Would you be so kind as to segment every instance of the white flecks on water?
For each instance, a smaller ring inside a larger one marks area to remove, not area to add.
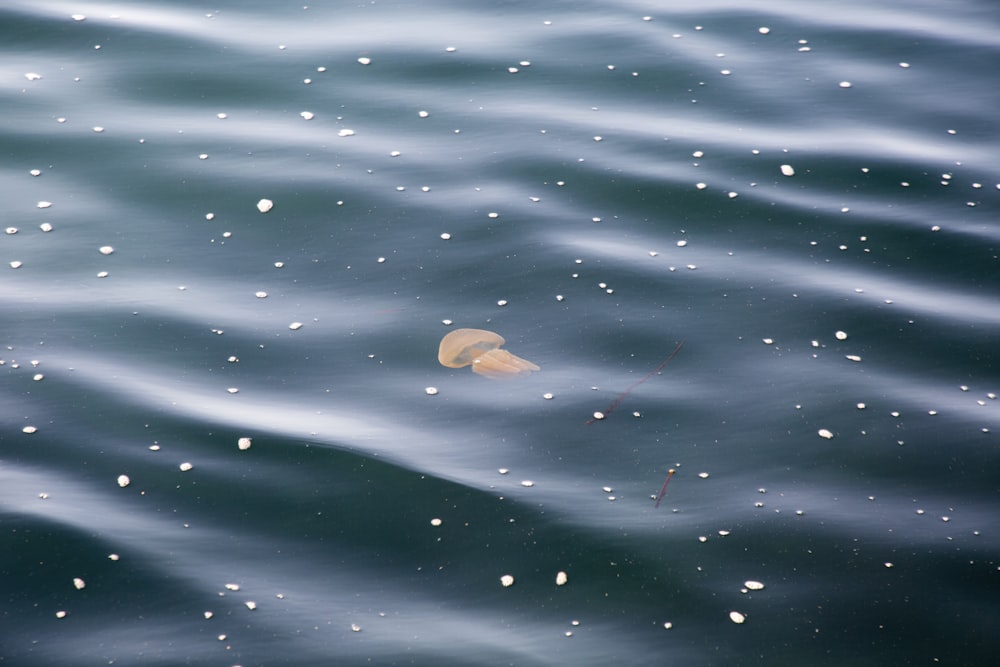
[[[438,390],[437,388],[432,386],[429,386],[425,388],[425,393],[430,396],[433,396],[438,394]]]
[[[449,233],[443,233],[439,235],[442,240],[450,240],[451,238],[451,234]]]
[[[847,339],[848,338],[848,334],[843,331],[839,330],[834,333],[836,339],[842,341]]]
[[[189,462],[183,462],[178,466],[180,471],[185,472],[189,471],[193,469],[193,464]]]
[[[765,338],[761,341],[766,345],[773,345],[774,341],[772,338]]]
[[[267,292],[263,291],[258,291],[255,293],[255,297],[260,299],[264,299],[268,296]]]
[[[114,248],[111,246],[101,246],[98,251],[103,255],[110,255],[114,253]]]
[[[531,480],[524,480],[520,483],[522,487],[524,487],[529,488],[534,486],[534,482]]]
[[[441,526],[443,521],[439,518],[432,518],[430,522],[432,526],[437,527]]]
[[[250,610],[252,611],[256,610],[257,606],[256,602],[251,600],[249,600],[245,602],[245,606]]]
[[[852,87],[852,83],[848,81],[842,81],[838,84],[840,88],[850,88]]]
[[[780,167],[781,172],[785,177],[790,177],[795,175],[795,170],[791,165],[787,164],[782,164]]]
[[[689,241],[685,240],[679,240],[675,243],[677,247],[686,247]],[[651,253],[652,256],[656,256],[654,255]]]
[[[861,362],[862,360],[861,356],[855,355],[845,355],[845,358],[853,362]]]
[[[605,414],[603,412],[597,411],[593,413],[593,419],[598,420],[602,420],[605,418]]]
[[[22,432],[26,434],[33,434],[37,432],[37,427],[29,425],[22,428]]]
[[[831,439],[835,436],[830,430],[823,428],[817,431],[818,436],[825,439]]]
[[[238,584],[234,583],[226,583],[224,586],[227,590],[235,592],[240,590],[240,586]]]
[[[245,451],[251,448],[252,444],[252,439],[249,437],[239,437],[237,444],[240,451]]]
[[[51,224],[46,222],[47,223],[42,223],[39,227],[42,232],[48,232],[52,231],[53,227]]]
[[[73,578],[73,586],[78,590],[83,590],[86,586],[85,582],[82,578],[77,577]]]
[[[351,129],[345,129],[338,130],[338,136],[343,137],[349,137],[355,135],[355,131]]]
[[[305,120],[312,120],[314,117],[314,113],[309,111],[302,111],[299,115]]]
[[[235,394],[239,393],[239,389],[236,387],[228,387],[226,391],[230,394]]]
[[[302,322],[300,322],[296,321],[296,322],[289,323],[288,328],[293,331],[301,329],[304,326]]]
[[[266,213],[272,210],[274,204],[272,200],[263,198],[258,201],[256,206],[260,213]]]
[[[366,66],[371,64],[371,58],[367,57],[359,57],[357,60],[358,63]]]
[[[23,263],[22,262],[17,260],[14,260],[10,262],[9,263],[10,268],[14,269],[18,269],[22,267]]]
[[[702,473],[698,473],[698,477],[702,479],[708,479],[711,475],[707,472],[700,472]]]
[[[744,587],[749,590],[755,590],[753,591],[762,590],[766,587],[762,582],[754,580],[748,580],[744,582]]]
[[[128,487],[130,483],[130,479],[128,475],[123,474],[118,476],[117,481],[118,485],[122,488]]]
[[[514,583],[514,577],[509,574],[505,574],[500,577],[500,581],[503,587],[511,587]]]
[[[505,468],[499,468],[498,471],[499,474],[504,475],[508,474],[509,473],[509,469]]]
[[[555,580],[556,586],[561,586],[565,585],[568,581],[568,577],[567,573],[563,571],[559,571],[556,576]]]
[[[737,611],[732,611],[729,613],[729,617],[732,622],[736,624],[743,624],[746,619],[745,615]]]

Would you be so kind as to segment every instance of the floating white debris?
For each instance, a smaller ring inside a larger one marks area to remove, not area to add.
[[[853,362],[861,362],[862,360],[861,356],[855,355],[845,355],[845,358]]]
[[[504,475],[508,474],[509,473],[509,469],[505,468],[499,468],[498,471],[499,474]]]
[[[359,57],[357,60],[358,63],[364,65],[370,65],[372,61],[371,62],[371,58],[367,57]]]
[[[238,584],[232,583],[228,583],[223,586],[228,590],[231,591],[236,591],[240,590],[240,586]]]
[[[857,409],[861,410],[866,409],[866,404],[862,402],[860,402],[856,404]]]
[[[611,493],[613,492],[613,488],[609,486],[605,486],[601,488],[604,493]]]
[[[98,133],[103,133],[105,129],[105,128],[100,126],[96,126],[92,128],[93,132]]]
[[[795,172],[794,168],[790,165],[786,164],[782,164],[780,167],[781,172],[784,176],[789,177],[794,176]]]
[[[819,436],[825,439],[832,439],[835,435],[829,430],[824,428],[818,430],[817,433]]]
[[[437,527],[441,526],[443,521],[439,518],[433,518],[430,522],[432,526]]]
[[[562,571],[559,571],[556,576],[555,581],[557,586],[562,586],[566,584],[568,580],[568,576],[566,572]]]
[[[511,587],[514,583],[514,576],[507,574],[500,577],[500,581],[503,587]]]
[[[312,120],[314,117],[314,113],[309,111],[302,111],[299,115],[305,120]]]
[[[39,177],[42,173],[42,171],[38,169],[33,169],[29,171],[29,174],[34,177]]]
[[[529,488],[534,486],[534,482],[530,480],[524,480],[521,482],[521,486]]]
[[[775,341],[771,338],[765,338],[761,341],[766,345],[772,345]]]
[[[9,266],[13,269],[17,269],[22,267],[23,265],[22,261],[15,260],[10,262],[9,261]]]
[[[304,326],[302,322],[296,322],[289,323],[288,328],[291,330],[296,330],[300,329]]]
[[[257,607],[256,602],[252,601],[253,600],[249,600],[245,602],[245,606],[250,610],[252,611],[256,610]]]
[[[234,394],[239,393],[239,389],[236,387],[231,387],[227,388],[227,393]]]
[[[672,622],[668,621],[663,623],[663,627],[668,630],[672,629],[674,627],[673,626]]]
[[[46,209],[51,207],[52,203],[48,201],[39,201],[37,204],[37,208],[42,209]]]
[[[744,582],[745,589],[746,588],[749,590],[761,590],[765,588],[765,585],[761,582],[754,580],[748,580]]]
[[[38,381],[40,381],[44,379],[44,375],[39,373],[40,374],[35,374],[32,379],[37,382]]]
[[[508,304],[508,300],[502,299],[497,301],[497,305],[500,307],[504,307]]]
[[[29,72],[24,75],[26,79],[30,81],[34,81],[42,79],[42,75],[33,72]]]
[[[425,393],[430,396],[433,396],[438,394],[438,390],[436,387],[430,386],[425,388]]]
[[[737,611],[732,611],[729,613],[729,617],[732,622],[736,624],[743,624],[746,619],[745,615]]]
[[[193,464],[189,462],[184,462],[179,465],[179,470],[183,472],[185,472],[189,471],[193,468]]]
[[[245,451],[251,448],[252,444],[252,439],[249,437],[239,437],[237,444],[240,451]]]
[[[548,400],[552,400],[554,396],[552,393],[546,393],[544,394],[543,395],[543,399]]]
[[[60,619],[65,618],[67,614],[67,612],[63,610],[61,610],[56,612],[55,616]]]
[[[26,426],[22,428],[22,432],[26,434],[33,434],[37,432],[37,427],[33,426]]]
[[[603,412],[597,411],[593,413],[593,419],[598,420],[602,420],[605,418],[605,414]]]
[[[676,242],[676,246],[679,247],[684,247],[688,244],[688,240],[680,240]]]
[[[351,129],[345,129],[338,130],[338,136],[343,137],[355,136],[355,131]]]
[[[848,338],[848,334],[843,331],[839,330],[835,332],[835,338],[842,341],[847,339]]]
[[[73,580],[73,585],[77,590],[81,590],[87,586],[85,582],[82,578],[76,577]]]
[[[451,234],[449,233],[442,233],[439,237],[443,240],[450,240],[451,238]]]
[[[47,232],[45,233],[52,231],[53,227],[51,224],[46,222],[47,223],[42,223],[39,227],[42,232]]]
[[[361,632],[362,629],[360,625],[356,623],[352,623],[350,627],[353,632]]]
[[[272,210],[274,204],[272,200],[263,198],[258,201],[257,206],[258,211],[262,213],[266,213]]]
[[[267,297],[268,296],[267,292],[263,291],[257,291],[255,294],[256,298],[263,299]]]
[[[108,555],[108,559],[114,561],[118,561],[120,558],[119,554],[113,553]]]
[[[842,81],[837,85],[842,88],[851,88],[852,86],[851,82],[847,81]]]
[[[72,15],[71,16],[72,20],[79,22],[86,20],[86,16],[82,14],[74,14]]]
[[[891,568],[895,565],[891,562],[885,562],[883,566],[887,568]]]
[[[430,115],[428,111],[424,110],[420,110],[422,111],[418,111],[418,117],[422,118],[426,118]]]
[[[211,619],[214,615],[214,613],[210,611],[205,611],[204,613],[203,611],[203,616],[206,620]]]
[[[703,182],[700,182],[696,183],[696,188],[700,190],[703,190],[707,188],[707,184]]]
[[[760,27],[759,29],[758,27],[758,32],[763,35],[765,35],[769,33],[771,28],[767,27]]]
[[[702,479],[708,479],[711,475],[707,472],[702,472],[698,474],[698,477]]]
[[[118,485],[122,488],[129,486],[130,482],[129,476],[123,474],[118,476],[117,481]]]

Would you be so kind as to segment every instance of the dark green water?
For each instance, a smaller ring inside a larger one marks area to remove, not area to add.
[[[13,0],[0,9],[3,217],[0,265],[0,663],[7,665],[990,665],[996,656],[1000,568],[1000,263],[999,14],[992,2],[892,3],[508,3],[132,3],[81,6]],[[439,339],[459,326],[496,330],[541,372],[500,382],[437,364]],[[663,371],[636,385],[683,341],[683,348]],[[659,509],[653,503],[669,467],[676,468]],[[604,421],[585,423],[634,386]]]

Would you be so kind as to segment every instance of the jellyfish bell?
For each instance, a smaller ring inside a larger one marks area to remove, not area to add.
[[[540,370],[538,366],[501,348],[506,340],[498,334],[487,330],[462,328],[451,332],[442,338],[439,348],[438,361],[444,366],[452,368],[472,367],[473,372],[491,379],[528,375],[532,372]]]

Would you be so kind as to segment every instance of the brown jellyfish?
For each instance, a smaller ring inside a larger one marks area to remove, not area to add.
[[[444,336],[440,343],[438,359],[444,367],[459,368],[471,365],[473,372],[492,379],[528,375],[533,371],[541,370],[538,366],[499,347],[506,341],[498,334],[487,330],[463,328],[455,330]]]

